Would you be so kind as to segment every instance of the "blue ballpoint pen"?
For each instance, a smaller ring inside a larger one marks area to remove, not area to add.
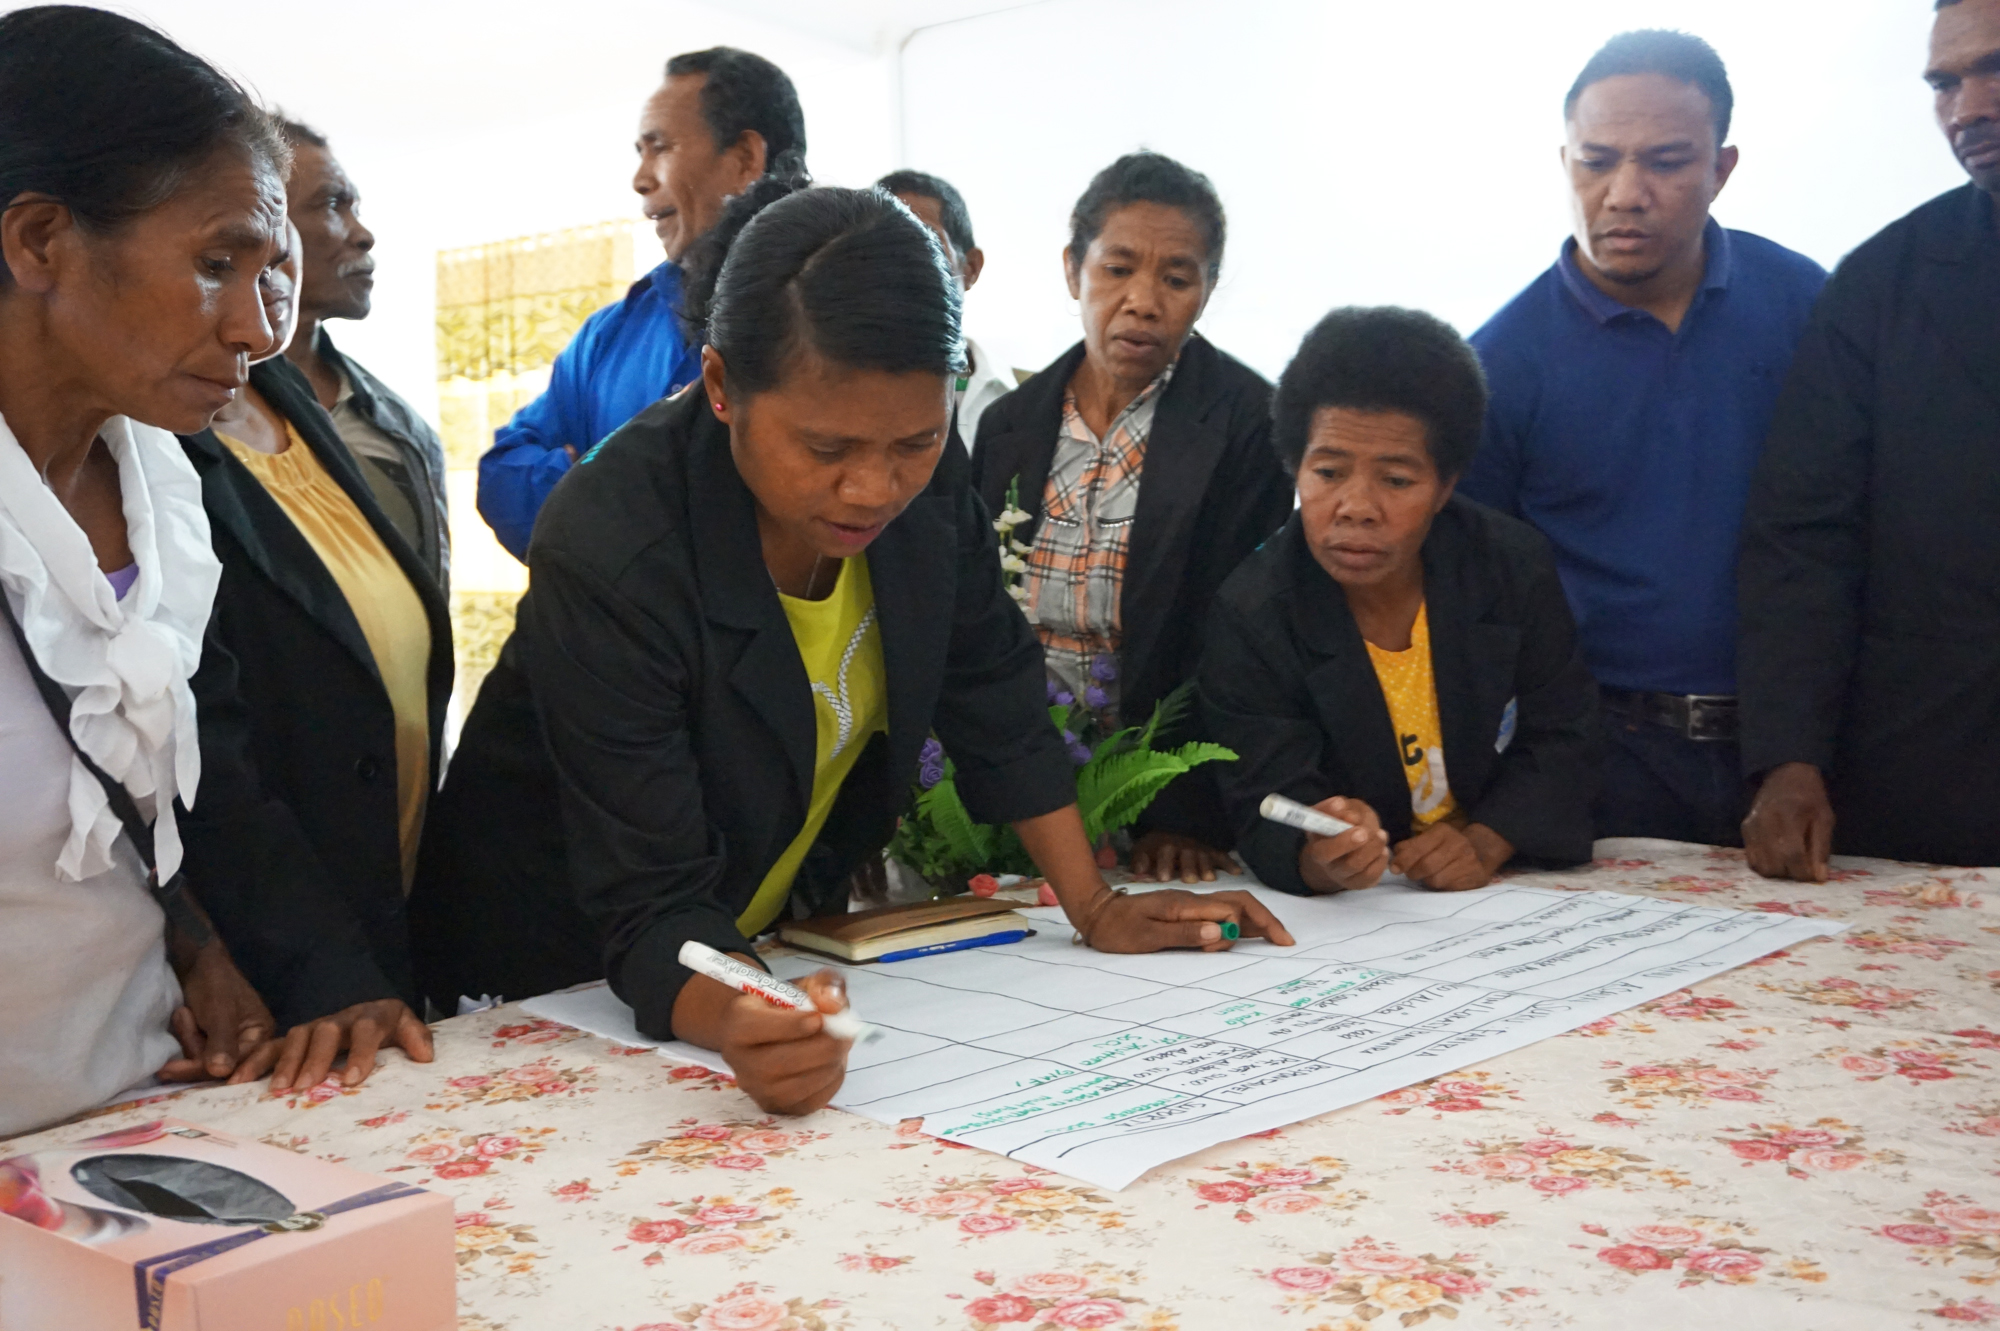
[[[1003,945],[1019,941],[1030,935],[1034,930],[1021,929],[887,953],[875,958],[876,962],[887,963],[936,955],[975,948]]]

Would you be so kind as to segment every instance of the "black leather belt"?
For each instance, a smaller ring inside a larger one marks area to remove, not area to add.
[[[1619,716],[1676,732],[1691,740],[1703,742],[1735,742],[1739,736],[1737,697],[1729,695],[1676,695],[1603,689],[1599,692],[1607,711]]]

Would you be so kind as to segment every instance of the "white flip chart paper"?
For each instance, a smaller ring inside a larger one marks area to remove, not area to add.
[[[796,954],[772,959],[774,973],[792,979],[829,965],[844,972],[854,1010],[884,1033],[855,1048],[835,1106],[887,1123],[922,1117],[926,1132],[1061,1172],[1108,1189],[1121,1189],[1150,1168],[1219,1142],[1299,1121],[1483,1061],[1668,993],[1773,951],[1845,927],[1837,922],[1675,903],[1626,894],[1504,885],[1448,895],[1386,885],[1366,892],[1311,900],[1253,888],[1298,939],[1293,949],[1246,939],[1230,952],[1113,956],[1073,945],[1059,911],[1030,911],[1043,932],[1021,943],[884,965],[846,966]],[[602,987],[530,1000],[526,1010],[628,1043],[643,1044],[624,1005]],[[717,1054],[676,1043],[660,1047],[688,1060],[723,1069]]]

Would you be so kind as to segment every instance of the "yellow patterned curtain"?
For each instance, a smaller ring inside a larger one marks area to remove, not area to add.
[[[441,432],[447,457],[454,549],[452,610],[458,669],[456,707],[463,715],[512,627],[514,606],[526,584],[526,571],[497,543],[476,510],[477,461],[492,443],[494,430],[545,389],[553,360],[591,313],[621,298],[635,277],[635,224],[620,220],[438,253],[436,334]]]

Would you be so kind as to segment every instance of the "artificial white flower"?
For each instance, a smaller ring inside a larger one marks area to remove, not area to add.
[[[1032,547],[1019,541],[1011,540],[1007,543],[1014,554],[1024,556],[1031,552]]]
[[[1015,584],[1009,584],[1006,589],[1007,593],[1018,603],[1024,605],[1027,599],[1027,592],[1022,586]]]
[[[1003,570],[1009,573],[1024,573],[1027,569],[1027,565],[1024,559],[1014,554],[1006,554],[1001,557],[1000,563]]]

